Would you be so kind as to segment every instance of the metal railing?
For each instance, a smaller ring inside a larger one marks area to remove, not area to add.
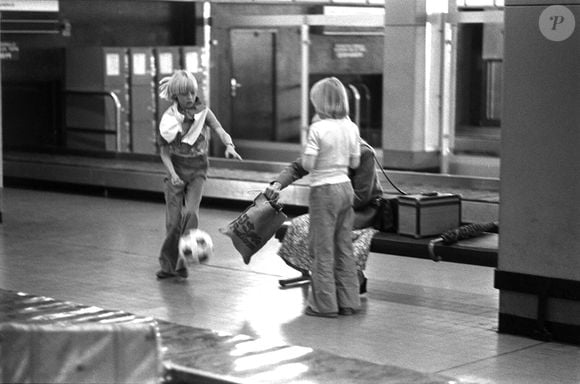
[[[355,124],[360,127],[360,123],[361,99],[360,93],[358,89],[355,85],[351,84],[348,84],[348,89],[352,92],[354,107],[354,115],[353,119]]]
[[[371,122],[371,107],[372,97],[368,86],[363,83],[350,83],[346,86],[352,95],[351,111],[354,113],[353,120],[361,129],[370,128]],[[362,126],[363,120],[366,124],[366,126]],[[364,110],[362,106],[364,102]]]
[[[120,101],[118,97],[114,92],[110,91],[103,91],[81,90],[65,90],[62,92],[66,95],[72,95],[99,96],[110,97],[113,101],[115,116],[114,120],[115,130],[99,130],[98,129],[98,133],[111,134],[116,134],[116,151],[121,153],[122,149],[121,120],[121,111],[122,107]],[[80,130],[84,131],[97,132],[97,130],[92,129],[72,128],[74,130]],[[66,124],[65,120],[65,128],[66,130],[70,129]]]
[[[57,34],[69,37],[71,33],[71,25],[69,21],[65,20],[31,19],[12,19],[2,18],[1,23],[2,26],[0,30],[0,34],[37,34],[41,35],[48,34]]]

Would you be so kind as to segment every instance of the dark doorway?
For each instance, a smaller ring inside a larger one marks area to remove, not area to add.
[[[230,94],[232,110],[230,126],[233,138],[270,141],[275,139],[275,68],[276,31],[267,29],[232,29],[230,33],[232,69],[232,76],[230,80]]]

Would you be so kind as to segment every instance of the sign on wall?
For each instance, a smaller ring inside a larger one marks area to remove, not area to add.
[[[365,44],[357,43],[335,43],[333,46],[334,55],[337,59],[356,58],[364,58],[366,54],[367,50]]]
[[[59,12],[59,0],[0,0],[0,12],[7,11],[23,11],[46,12]]]
[[[564,6],[558,5],[554,5],[546,8],[541,14],[539,20],[539,28],[544,37],[549,40],[557,42],[563,41],[569,38],[574,32],[576,25],[576,23],[574,15],[570,9]]]
[[[19,56],[19,49],[18,45],[14,42],[10,42],[2,41],[0,44],[0,59],[3,60],[18,60]]]

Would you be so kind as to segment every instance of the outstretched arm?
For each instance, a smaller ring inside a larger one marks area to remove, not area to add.
[[[234,145],[231,137],[225,130],[217,119],[214,113],[209,109],[206,119],[206,123],[218,136],[222,142],[226,147],[224,156],[227,158],[231,158],[239,160],[242,160],[242,158],[237,152]]]
[[[224,154],[226,158],[231,158],[239,160],[242,160],[242,157],[235,151],[235,147],[232,142],[232,144],[226,144],[225,154]]]
[[[277,177],[277,178],[268,185],[264,193],[268,199],[276,201],[279,197],[280,191],[297,180],[298,180],[309,173],[302,167],[301,162],[301,158],[299,157],[284,168]]]

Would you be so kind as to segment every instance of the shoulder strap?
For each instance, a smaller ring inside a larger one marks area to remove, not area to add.
[[[403,195],[407,195],[408,193],[402,190],[397,186],[392,181],[387,174],[379,161],[376,156],[374,151],[373,149],[372,154],[374,159],[379,168],[384,176],[393,188]],[[364,143],[370,147],[370,145],[366,142]]]

